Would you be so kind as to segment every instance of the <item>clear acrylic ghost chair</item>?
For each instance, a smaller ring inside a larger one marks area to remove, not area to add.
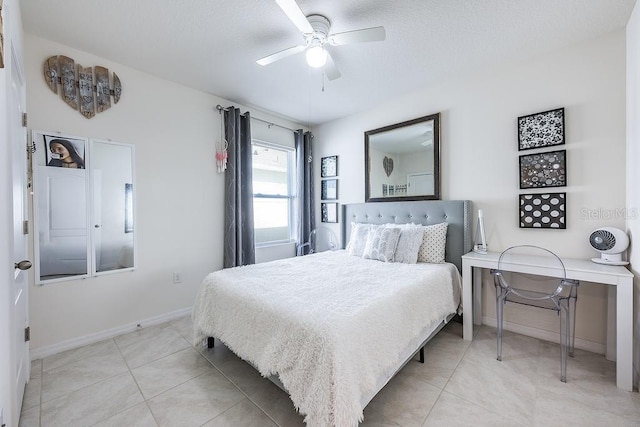
[[[497,360],[502,361],[503,315],[504,304],[511,302],[556,311],[560,319],[561,371],[561,381],[566,383],[567,355],[573,356],[575,335],[575,315],[579,282],[567,279],[565,267],[561,259],[554,253],[544,248],[530,245],[522,245],[508,248],[501,253],[498,264],[498,268],[491,270],[496,290],[497,330]],[[520,265],[543,266],[549,277],[509,272],[509,263],[516,263]],[[519,278],[521,282],[528,282],[530,290],[520,287],[523,283],[516,284]],[[537,280],[536,284],[532,287],[532,282]]]
[[[308,241],[297,246],[297,255],[299,256],[306,255],[329,250],[336,250],[338,247],[337,238],[334,232],[330,229],[326,227],[319,227],[311,231]]]

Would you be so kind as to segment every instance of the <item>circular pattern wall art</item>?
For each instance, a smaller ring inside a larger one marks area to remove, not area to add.
[[[544,193],[542,194],[521,194],[519,210],[520,212],[520,228],[545,228],[566,229],[565,214],[566,193]]]
[[[555,151],[529,155],[522,155],[519,157],[520,169],[520,189],[533,188],[558,187],[566,185],[566,150]]]

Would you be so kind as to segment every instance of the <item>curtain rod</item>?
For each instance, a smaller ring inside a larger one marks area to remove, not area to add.
[[[256,120],[261,122],[267,124],[270,129],[273,126],[279,127],[293,132],[296,132],[297,130],[281,125],[271,122],[255,117],[253,115],[249,115],[252,120]],[[232,107],[222,107],[219,103],[216,107],[216,108],[221,115],[223,111],[227,111],[227,110]]]

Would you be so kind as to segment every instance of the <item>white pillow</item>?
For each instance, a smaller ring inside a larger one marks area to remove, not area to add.
[[[385,262],[393,262],[394,257],[401,231],[400,228],[383,225],[372,226],[369,231],[363,255],[363,258],[377,260]]]
[[[437,224],[423,227],[424,229],[423,242],[419,249],[418,258],[418,262],[435,263],[445,263],[445,258],[446,236],[448,223],[444,222]]]
[[[410,224],[403,224],[398,227],[402,230],[401,231],[394,257],[394,262],[413,264],[417,263],[419,250],[423,242],[424,231],[424,227],[420,225]]]
[[[350,238],[346,248],[347,253],[350,255],[361,257],[363,256],[364,251],[370,226],[369,224],[355,223],[351,223],[351,229]]]

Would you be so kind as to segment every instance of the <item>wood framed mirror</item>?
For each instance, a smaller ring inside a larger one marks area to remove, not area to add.
[[[440,200],[440,113],[426,116],[372,130],[365,132],[365,202],[383,201]]]

